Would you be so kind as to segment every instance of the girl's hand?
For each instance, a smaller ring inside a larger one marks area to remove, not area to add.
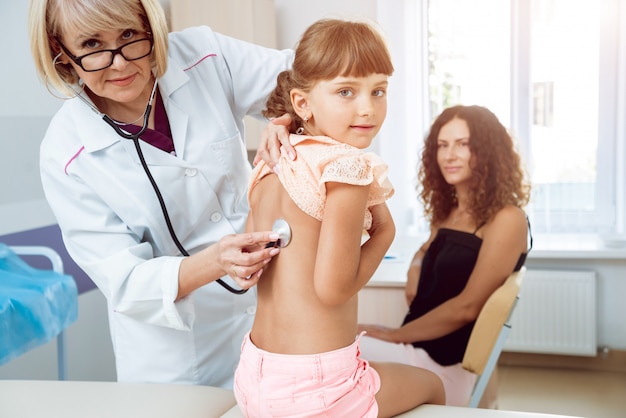
[[[374,236],[377,231],[389,228],[391,228],[395,235],[395,225],[392,217],[387,205],[384,203],[379,204],[369,208],[370,212],[372,216],[372,224],[368,232],[369,236]]]
[[[281,145],[292,160],[296,158],[295,150],[289,141],[289,134],[292,121],[290,114],[285,114],[277,118],[271,119],[262,132],[260,142],[253,163],[256,166],[262,160],[266,162],[270,168],[276,172],[280,169],[278,165]]]

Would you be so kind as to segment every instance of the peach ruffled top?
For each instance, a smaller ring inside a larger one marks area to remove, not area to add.
[[[281,148],[279,179],[292,199],[300,209],[309,215],[321,221],[323,216],[326,198],[325,182],[337,182],[358,185],[371,185],[367,203],[368,208],[381,203],[390,198],[394,192],[393,187],[387,176],[388,167],[379,156],[371,152],[364,152],[360,149],[324,136],[304,136],[291,134],[290,141],[296,150],[297,158],[292,162]],[[252,192],[256,184],[265,176],[273,172],[266,163],[262,161],[253,169],[248,195]],[[372,215],[368,209],[365,214],[364,229],[369,230],[372,223]]]

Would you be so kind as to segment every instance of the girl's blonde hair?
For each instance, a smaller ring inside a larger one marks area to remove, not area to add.
[[[78,84],[79,77],[70,64],[63,64],[54,60],[61,50],[56,38],[62,38],[65,31],[84,33],[130,29],[151,33],[154,43],[154,49],[150,57],[156,77],[160,77],[165,73],[167,66],[168,30],[164,12],[158,0],[31,0],[29,11],[29,27],[31,51],[37,73],[45,84],[70,97],[75,93],[67,86]]]
[[[333,19],[322,19],[310,26],[303,35],[297,46],[292,69],[280,73],[277,79],[277,86],[268,99],[264,116],[269,117],[276,117],[289,113],[295,127],[302,125],[302,120],[295,112],[292,106],[290,95],[291,90],[295,88],[308,92],[317,81],[329,80],[339,76],[354,76],[359,77],[375,74],[391,75],[394,70],[386,43],[380,31],[371,23]]]

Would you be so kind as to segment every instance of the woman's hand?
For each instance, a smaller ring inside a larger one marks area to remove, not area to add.
[[[279,161],[281,145],[292,160],[296,158],[295,150],[289,141],[289,135],[292,119],[289,114],[285,114],[277,118],[271,119],[262,132],[258,148],[253,163],[256,166],[261,160],[265,161],[272,170],[279,171],[278,161]]]
[[[266,248],[268,243],[278,240],[280,236],[275,232],[270,231],[266,232],[258,232],[230,235],[223,237],[217,244],[219,253],[219,257],[218,261],[221,266],[224,273],[233,278],[241,287],[246,289],[251,287],[257,283],[262,273],[264,267],[272,258],[280,252],[280,248],[276,247]]]
[[[256,285],[262,274],[264,266],[276,255],[280,253],[280,248],[274,247],[266,248],[268,243],[277,241],[279,236],[276,232],[270,231],[226,235],[219,241],[200,252],[184,259],[181,263],[179,270],[179,289],[177,299],[183,298],[196,289],[225,275],[232,277],[242,289],[248,289]]]
[[[396,329],[387,327],[381,325],[365,324],[358,324],[357,329],[357,334],[360,334],[362,332],[366,332],[366,336],[390,342],[395,342],[393,334]]]

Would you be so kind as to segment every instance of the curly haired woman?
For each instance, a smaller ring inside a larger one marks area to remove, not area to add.
[[[462,368],[461,363],[472,328],[484,303],[509,275],[523,266],[528,250],[529,223],[522,209],[529,200],[529,189],[511,136],[490,110],[479,106],[455,106],[447,109],[435,120],[425,141],[419,173],[421,188],[420,196],[431,225],[431,235],[414,256],[407,274],[406,297],[409,310],[400,328],[389,328],[373,325],[360,325],[358,330],[367,332],[361,343],[362,357],[371,361],[386,361],[390,359],[429,369],[439,375],[444,384],[447,405],[467,406],[476,376]]]

